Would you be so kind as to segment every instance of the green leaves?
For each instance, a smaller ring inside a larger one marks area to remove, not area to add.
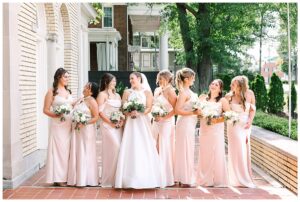
[[[271,79],[270,88],[268,94],[268,112],[276,114],[283,111],[284,101],[284,95],[283,86],[281,81],[279,77],[274,73],[273,72]]]
[[[268,99],[267,94],[267,90],[265,84],[265,82],[263,76],[257,74],[254,80],[251,85],[255,95],[256,101],[256,105],[257,109],[261,109],[264,113],[266,111],[267,107]]]

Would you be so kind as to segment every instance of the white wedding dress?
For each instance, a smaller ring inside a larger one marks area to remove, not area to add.
[[[115,184],[115,188],[133,188],[137,189],[161,187],[161,171],[160,162],[157,150],[152,135],[150,121],[148,115],[140,115],[133,119],[130,117],[127,118],[123,134],[117,167]],[[130,94],[127,100],[131,100],[136,98],[140,100],[146,106],[146,98],[145,94],[143,90],[138,91],[130,89]]]

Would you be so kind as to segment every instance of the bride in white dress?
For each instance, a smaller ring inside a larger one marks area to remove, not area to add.
[[[130,76],[131,89],[125,91],[122,99],[123,103],[135,99],[137,99],[145,105],[145,110],[143,114],[136,111],[126,114],[126,121],[122,139],[118,162],[116,174],[115,188],[133,188],[137,189],[161,187],[161,174],[160,161],[153,137],[152,136],[150,120],[147,114],[152,111],[151,110],[153,96],[145,75],[138,72],[133,72]],[[135,116],[137,118],[130,118]]]

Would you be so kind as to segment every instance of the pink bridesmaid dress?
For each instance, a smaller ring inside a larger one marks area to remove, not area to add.
[[[114,187],[115,183],[115,176],[117,165],[122,135],[122,130],[120,127],[119,129],[113,128],[108,124],[101,120],[100,121],[100,132],[102,136],[102,165],[101,186],[104,187]],[[105,103],[103,105],[99,106],[99,111],[103,112],[107,117],[110,117],[111,113],[117,111],[119,111],[121,106],[121,100],[113,99],[107,99]]]
[[[153,121],[153,132],[156,134],[153,136],[158,137],[158,139],[159,155],[161,164],[162,172],[162,184],[165,186],[170,186],[174,185],[174,167],[173,169],[174,161],[174,150],[175,144],[174,140],[175,132],[175,120],[174,116],[165,120],[158,122]],[[157,102],[163,105],[165,109],[169,112],[173,110],[172,106],[162,93],[154,98],[154,104]]]
[[[196,181],[196,178],[194,166],[194,159],[195,137],[195,132],[197,121],[197,115],[189,115],[187,116],[178,116],[176,124],[175,135],[176,140],[175,141],[175,154],[174,175],[175,181],[187,185],[195,185]],[[193,102],[199,99],[196,93],[191,92],[191,98],[185,102],[184,106],[185,110],[192,112]]]
[[[246,109],[243,109],[242,105],[233,103],[230,104],[232,110],[239,113],[239,122],[233,125],[234,124],[227,123],[228,149],[228,165],[229,181],[230,185],[234,186],[238,186],[252,188],[256,187],[253,182],[251,168],[250,142],[251,126],[248,130],[244,128],[248,120],[249,115],[249,111],[251,107],[255,110],[255,106],[247,102],[245,103]],[[246,143],[246,138],[248,138],[248,143]]]
[[[73,129],[72,135],[70,155],[68,175],[68,180],[67,185],[85,186],[97,186],[99,181],[98,172],[97,160],[96,155],[96,124],[89,124],[84,126],[78,130]],[[77,109],[91,117],[91,112],[84,100],[74,107],[74,111]]]
[[[72,122],[71,115],[64,115],[66,121],[60,121],[60,118],[52,118],[50,124],[50,132],[48,140],[47,162],[46,167],[46,183],[63,182],[67,182],[67,177],[69,157],[70,146],[71,136],[71,128]],[[71,105],[73,101],[71,94],[67,98],[61,97],[63,96],[55,95],[52,105],[52,108],[65,104]]]
[[[224,129],[224,122],[210,125],[207,124],[207,120],[203,118],[200,119],[199,138],[199,153],[197,175],[197,180],[199,185],[203,186],[226,187],[228,186],[228,176],[226,162],[225,152]],[[220,116],[222,113],[222,102],[209,102],[205,101],[211,108],[215,108],[218,111]]]

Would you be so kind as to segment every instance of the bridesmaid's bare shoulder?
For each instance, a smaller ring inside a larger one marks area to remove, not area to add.
[[[224,96],[225,99],[230,100],[230,98],[232,95],[232,93],[230,92],[228,93]]]

